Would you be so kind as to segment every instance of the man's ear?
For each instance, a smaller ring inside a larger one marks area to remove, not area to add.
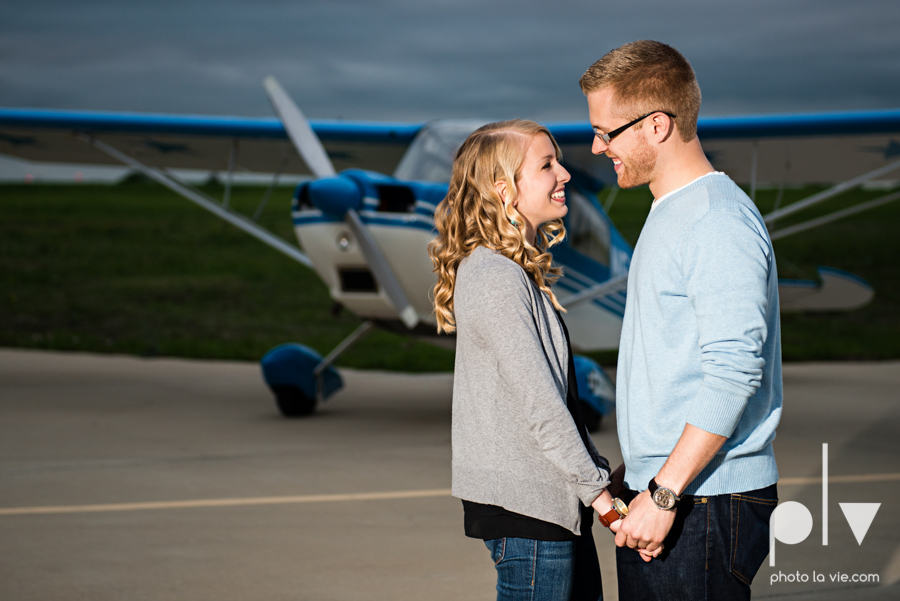
[[[651,123],[652,129],[651,134],[658,142],[662,142],[666,140],[674,133],[675,123],[669,116],[662,113],[656,113],[651,119]]]
[[[507,192],[507,184],[505,180],[497,180],[494,184],[496,190],[501,199],[504,204],[508,201]]]

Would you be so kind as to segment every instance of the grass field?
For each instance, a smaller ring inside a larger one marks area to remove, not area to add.
[[[358,325],[359,320],[346,312],[335,315],[327,291],[314,273],[157,185],[134,183],[115,186],[0,186],[0,346],[185,357],[257,360],[275,344],[294,340],[326,353]],[[781,277],[814,277],[817,264],[848,270],[868,280],[877,289],[874,302],[861,310],[850,313],[783,315],[783,347],[785,360],[900,359],[900,237],[896,232],[900,219],[900,201],[775,243]],[[453,353],[379,330],[341,358],[342,366],[410,371],[452,370]],[[651,196],[647,189],[620,192],[609,214],[633,245],[649,210]],[[260,222],[288,240],[294,241],[289,215],[291,188],[277,188]],[[856,190],[785,221],[784,226],[886,193]],[[231,205],[248,215],[253,212],[264,190],[256,186],[234,189]],[[782,205],[812,194],[820,188],[786,190]],[[776,191],[761,191],[757,200],[763,212],[772,207]],[[615,352],[594,355],[605,364],[615,362]],[[223,189],[213,186],[204,191],[220,198]]]

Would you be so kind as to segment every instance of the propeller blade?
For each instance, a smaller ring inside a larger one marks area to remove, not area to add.
[[[397,277],[377,243],[369,230],[361,220],[357,212],[351,208],[345,213],[345,220],[354,235],[365,258],[376,279],[386,293],[398,312],[401,320],[410,329],[414,328],[419,322],[418,314],[407,298]]]
[[[321,178],[334,176],[336,172],[320,141],[312,129],[307,119],[274,77],[269,76],[264,79],[264,86],[270,101],[279,119],[287,132],[292,143],[315,176]]]

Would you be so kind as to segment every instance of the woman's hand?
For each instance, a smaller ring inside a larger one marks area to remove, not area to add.
[[[605,488],[599,497],[591,504],[595,511],[602,515],[608,512],[612,509],[612,496]],[[634,549],[640,554],[642,559],[646,562],[650,562],[660,554],[664,547],[662,543],[660,543],[652,552],[643,547]],[[614,534],[618,534],[619,530],[623,523],[623,518],[620,518],[611,523],[609,528]]]

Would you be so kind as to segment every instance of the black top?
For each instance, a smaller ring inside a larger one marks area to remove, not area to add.
[[[510,511],[502,507],[463,500],[465,533],[468,537],[490,540],[506,537],[526,538],[534,540],[551,541],[575,540],[576,535],[562,526]],[[587,440],[589,436],[579,406],[576,374],[573,355],[567,328],[559,313],[569,353],[567,407],[572,416],[584,444],[588,448]],[[582,533],[590,530],[593,522],[593,509],[589,506],[582,508]]]

